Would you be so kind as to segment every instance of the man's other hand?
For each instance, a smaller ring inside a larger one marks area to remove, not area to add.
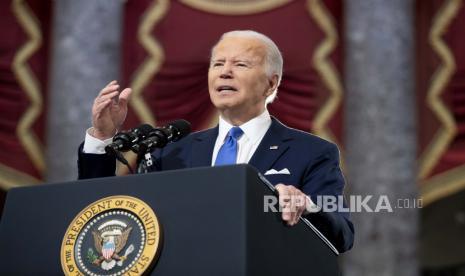
[[[304,213],[308,204],[308,196],[298,189],[291,185],[277,184],[275,187],[278,192],[279,196],[279,204],[282,211],[282,219],[290,226],[297,224],[301,215]]]

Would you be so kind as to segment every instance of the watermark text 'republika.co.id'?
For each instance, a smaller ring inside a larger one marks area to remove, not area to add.
[[[264,212],[276,212],[281,211],[286,208],[290,208],[304,206],[312,206],[313,209],[325,212],[349,212],[354,213],[366,212],[371,213],[386,212],[390,213],[398,209],[423,208],[423,200],[420,198],[393,198],[386,195],[366,195],[334,196],[329,195],[317,196],[313,206],[308,204],[305,198],[300,197],[296,198],[292,198],[292,196],[283,197],[278,198],[272,195],[266,195],[264,198]],[[282,202],[291,202],[294,204],[288,205]]]

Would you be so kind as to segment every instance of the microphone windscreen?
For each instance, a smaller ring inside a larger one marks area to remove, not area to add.
[[[135,129],[134,130],[138,132],[143,136],[148,136],[153,129],[153,127],[151,125],[147,124],[142,124]]]
[[[188,121],[183,119],[179,119],[172,122],[168,125],[177,133],[175,133],[175,137],[173,137],[173,141],[176,141],[188,135],[191,131],[191,125]]]

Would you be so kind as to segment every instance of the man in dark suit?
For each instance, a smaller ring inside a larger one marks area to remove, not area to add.
[[[342,196],[344,187],[344,180],[339,165],[339,151],[335,145],[313,135],[287,127],[269,115],[265,106],[275,98],[281,78],[283,61],[278,48],[268,37],[254,31],[232,31],[224,34],[213,49],[208,77],[210,99],[220,113],[219,124],[216,128],[194,133],[181,140],[153,153],[154,164],[151,170],[168,170],[204,166],[212,166],[239,163],[249,163],[265,176],[277,189],[283,209],[282,218],[290,226],[297,223],[301,214],[306,217],[329,238],[339,251],[343,252],[351,248],[353,243],[353,226],[346,212],[327,212],[315,204],[318,196]],[[79,150],[79,178],[85,178],[114,175],[115,169],[115,159],[104,154],[104,149],[124,121],[127,111],[127,103],[131,90],[127,88],[120,92],[118,84],[114,81],[103,88],[93,104],[93,127],[87,131],[85,143]]]

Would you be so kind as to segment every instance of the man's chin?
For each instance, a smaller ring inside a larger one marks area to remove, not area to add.
[[[222,99],[224,100],[218,100],[213,103],[216,109],[220,111],[229,110],[227,109],[232,109],[234,108],[236,104],[234,102],[226,100]]]

